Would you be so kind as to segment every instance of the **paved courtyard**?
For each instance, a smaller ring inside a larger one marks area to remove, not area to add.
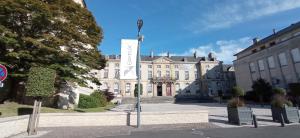
[[[220,127],[226,127],[224,128],[233,127],[242,127],[236,125],[228,124],[227,111],[225,102],[221,104],[217,103],[194,103],[178,104],[168,103],[164,103],[162,104],[142,104],[142,112],[154,112],[175,111],[183,111],[181,112],[193,110],[195,111],[200,110],[208,110],[209,112],[209,122]],[[280,123],[273,122],[272,119],[271,111],[269,106],[262,107],[259,105],[249,105],[252,109],[254,113],[257,117],[259,127],[260,126],[280,126]],[[135,107],[131,104],[122,104],[111,110],[114,111],[126,111],[131,110]],[[242,125],[245,127],[254,127],[251,125]]]
[[[38,135],[34,136],[27,136],[27,133],[23,133],[13,136],[17,138],[22,137],[41,137],[45,138],[60,137],[72,138],[87,137],[143,137],[161,137],[165,138],[172,137],[197,137],[201,138],[220,137],[253,137],[259,134],[262,137],[268,137],[271,132],[274,136],[271,137],[281,137],[289,133],[289,137],[298,137],[300,134],[293,130],[299,130],[299,123],[288,124],[285,128],[280,127],[280,123],[276,123],[272,122],[271,112],[269,107],[251,106],[254,113],[257,115],[259,127],[255,128],[251,125],[246,125],[240,126],[229,124],[227,122],[227,115],[226,104],[210,103],[199,103],[179,104],[166,103],[162,104],[142,104],[142,112],[155,112],[178,111],[186,112],[185,111],[209,110],[209,123],[181,124],[159,125],[143,125],[143,121],[141,128],[137,128],[129,126],[89,126],[67,127],[43,127],[39,128]],[[107,112],[126,112],[134,107],[132,104],[122,104]],[[280,131],[280,135],[276,134]]]

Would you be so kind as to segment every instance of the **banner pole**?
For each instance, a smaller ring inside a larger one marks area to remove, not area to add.
[[[138,19],[137,23],[138,27],[138,50],[137,57],[138,55],[137,59],[138,61],[137,65],[138,71],[138,87],[137,102],[137,128],[141,127],[140,126],[140,114],[141,110],[140,99],[140,81],[141,77],[140,64],[141,60],[140,57],[141,59],[140,54],[140,49],[141,41],[140,30],[143,24],[143,20],[139,19]]]

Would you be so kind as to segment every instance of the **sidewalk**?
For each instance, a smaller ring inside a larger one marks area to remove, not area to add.
[[[228,123],[227,112],[227,108],[225,103],[220,104],[218,103],[192,103],[180,104],[166,103],[163,103],[159,104],[142,104],[142,112],[153,112],[174,111],[195,111],[208,110],[209,114],[209,122],[220,127],[226,128],[237,127],[253,127],[253,125],[244,125],[240,126],[231,124]],[[258,125],[261,126],[280,126],[280,123],[274,122],[272,120],[272,116],[271,111],[269,106],[267,106],[261,107],[260,105],[256,105],[250,104],[252,105],[247,105],[252,108],[253,112],[257,117]],[[125,111],[130,110],[132,109],[133,105],[129,104],[122,104],[122,105],[115,107],[117,108],[112,109],[112,111],[117,112],[121,112]],[[300,124],[298,123],[292,123],[295,124]]]

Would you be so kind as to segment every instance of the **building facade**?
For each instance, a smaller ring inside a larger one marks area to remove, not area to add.
[[[237,85],[241,86],[244,90],[249,91],[251,90],[251,87],[254,81],[260,78],[267,80],[274,87],[288,88],[288,84],[292,83],[296,83],[300,82],[300,22],[291,25],[277,32],[273,29],[273,34],[259,41],[257,38],[253,39],[253,44],[249,47],[242,51],[236,54],[237,58],[234,62],[234,66],[236,75]]]
[[[143,89],[141,96],[145,97],[162,96],[171,96],[180,95],[184,96],[197,95],[201,96],[216,95],[218,91],[224,91],[226,90],[224,82],[225,82],[222,62],[217,60],[211,55],[207,57],[197,57],[196,53],[192,56],[154,56],[153,52],[148,56],[141,56],[141,82]],[[111,55],[106,57],[107,59],[107,64],[105,68],[100,72],[100,82],[102,83],[101,90],[107,90],[113,92],[117,95],[125,97],[134,97],[135,84],[137,84],[137,80],[119,80],[120,64],[120,55]]]

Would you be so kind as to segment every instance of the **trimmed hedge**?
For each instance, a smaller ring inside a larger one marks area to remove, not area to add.
[[[26,96],[39,97],[48,97],[54,94],[55,93],[55,89],[54,84],[55,83],[56,71],[52,69],[41,67],[31,67],[30,71],[29,72],[28,78],[26,86]]]
[[[80,108],[91,108],[102,107],[106,106],[108,102],[107,101],[106,97],[103,92],[96,91],[94,92],[90,95],[88,95],[80,94],[78,106]]]
[[[94,108],[98,107],[98,103],[97,98],[82,94],[80,94],[79,102],[78,107],[81,108]]]
[[[97,100],[97,106],[99,107],[103,107],[107,105],[107,99],[104,93],[99,91],[97,91],[93,92],[90,96],[96,98]]]

